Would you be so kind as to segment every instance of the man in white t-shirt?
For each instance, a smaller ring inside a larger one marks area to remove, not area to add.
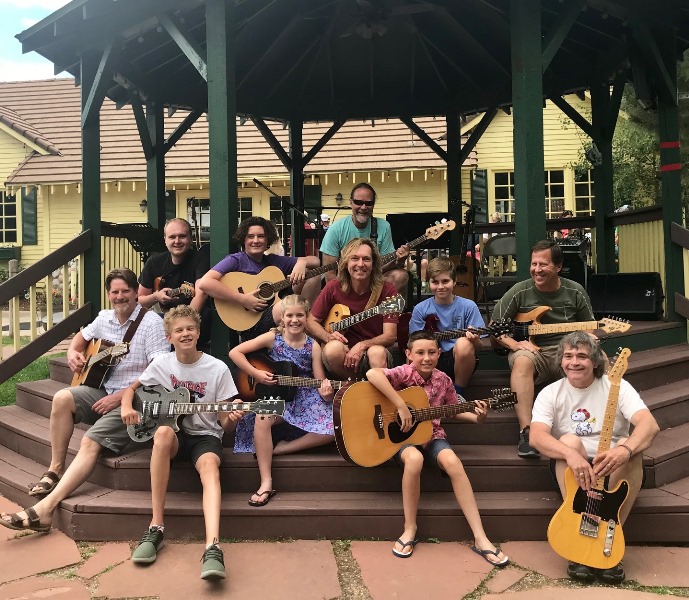
[[[203,490],[203,508],[205,525],[206,547],[202,558],[201,579],[225,579],[225,571],[223,553],[219,545],[219,530],[221,495],[219,469],[223,455],[222,438],[225,430],[231,430],[243,413],[235,412],[197,412],[179,418],[179,431],[175,432],[171,422],[160,424],[154,434],[150,465],[152,498],[152,522],[131,557],[134,564],[149,564],[155,561],[163,542],[165,497],[170,473],[170,460],[190,460],[200,476]],[[122,400],[122,420],[127,426],[140,423],[140,414],[133,407],[135,390],[143,385],[159,385],[170,391],[180,388],[188,388],[193,403],[217,403],[227,401],[238,394],[228,367],[221,361],[198,350],[196,345],[200,330],[199,314],[189,306],[182,305],[172,309],[165,315],[164,324],[167,340],[174,346],[174,351],[154,359],[137,380],[125,390]]]
[[[567,466],[571,469],[582,489],[591,490],[599,477],[609,478],[605,489],[613,490],[619,481],[626,480],[629,485],[629,493],[620,510],[620,525],[624,524],[642,484],[642,452],[650,446],[659,428],[653,416],[632,386],[623,379],[620,383],[617,408],[609,450],[598,452],[611,383],[605,373],[605,357],[598,342],[585,332],[574,332],[563,338],[558,347],[557,360],[565,374],[564,378],[544,388],[536,398],[532,415],[530,444],[550,459],[561,493],[565,496],[564,478]],[[590,581],[597,577],[608,583],[619,583],[625,579],[622,563],[606,570],[595,570],[585,565],[569,562],[568,573],[571,578]],[[635,428],[630,435],[631,424]]]

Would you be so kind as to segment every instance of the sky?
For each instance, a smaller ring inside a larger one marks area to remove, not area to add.
[[[0,0],[0,81],[19,81],[51,78],[55,77],[53,69],[53,64],[34,52],[22,54],[21,45],[14,36],[25,30],[68,3],[68,0]],[[60,77],[69,76],[65,72]]]

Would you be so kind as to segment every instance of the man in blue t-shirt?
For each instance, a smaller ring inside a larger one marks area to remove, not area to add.
[[[390,224],[384,219],[372,217],[373,210],[376,199],[376,193],[372,186],[367,183],[361,183],[354,186],[350,195],[351,217],[341,219],[331,224],[326,233],[320,248],[322,254],[323,266],[337,261],[344,246],[354,238],[373,238],[382,257],[388,254],[395,253],[395,260],[384,264],[383,269],[385,280],[393,284],[399,292],[406,292],[408,280],[408,272],[403,268],[410,251],[406,245],[395,250],[392,239]],[[330,271],[325,274],[327,282],[337,277],[337,271]],[[376,231],[372,232],[371,228],[375,221]]]

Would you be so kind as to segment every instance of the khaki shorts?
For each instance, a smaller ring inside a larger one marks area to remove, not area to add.
[[[93,388],[88,386],[77,386],[67,388],[75,400],[76,410],[74,417],[74,423],[84,423],[92,425],[85,434],[85,436],[115,453],[120,454],[131,441],[121,417],[121,407],[117,407],[105,415],[98,414],[92,410],[92,405],[107,395],[106,390]]]
[[[534,365],[536,375],[535,380],[536,385],[547,384],[562,378],[563,374],[556,357],[557,353],[557,346],[550,346],[546,347],[542,347],[540,351],[535,353],[527,350],[520,350],[508,353],[508,362],[511,369],[513,367],[516,357],[521,356],[525,356],[531,360]]]

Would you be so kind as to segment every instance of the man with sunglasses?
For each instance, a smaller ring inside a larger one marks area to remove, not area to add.
[[[326,233],[320,247],[323,266],[337,261],[342,250],[349,241],[356,238],[369,238],[375,241],[381,256],[395,252],[397,259],[383,266],[384,278],[395,286],[398,292],[406,292],[408,281],[408,272],[403,268],[409,255],[409,249],[406,245],[395,250],[389,223],[384,219],[373,217],[372,215],[376,199],[376,193],[373,187],[367,183],[360,183],[354,186],[350,195],[350,204],[352,211],[351,218],[341,219],[331,224]],[[325,274],[326,281],[334,280],[338,274],[334,271],[330,271]]]

